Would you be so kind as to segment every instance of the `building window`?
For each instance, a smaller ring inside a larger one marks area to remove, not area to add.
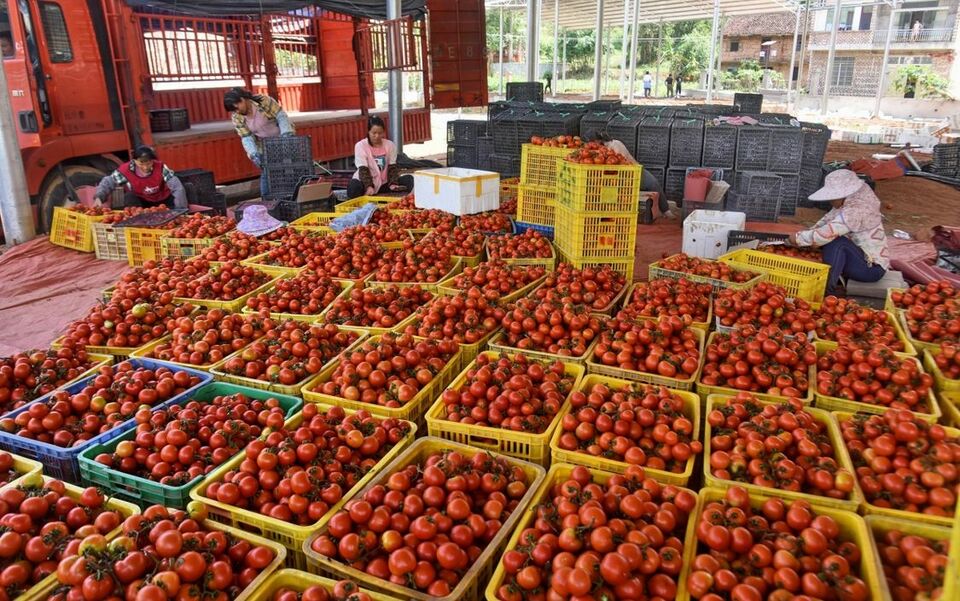
[[[905,65],[909,64],[924,65],[932,65],[933,63],[932,57],[926,56],[912,55],[914,56],[892,56],[888,58],[888,65]]]
[[[870,30],[871,26],[872,17],[872,13],[873,7],[865,6],[861,8],[859,24],[859,30],[863,31]]]
[[[850,87],[853,83],[853,72],[855,60],[854,57],[835,57],[831,77],[831,86],[844,87]]]
[[[73,53],[62,9],[59,4],[52,2],[41,2],[39,6],[41,19],[50,60],[54,63],[66,63],[73,61]]]
[[[729,48],[731,52],[735,52],[739,51],[739,40],[730,40],[730,46]]]

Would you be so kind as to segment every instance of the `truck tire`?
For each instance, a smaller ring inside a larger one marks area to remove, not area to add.
[[[58,169],[54,169],[50,173],[40,192],[38,208],[40,227],[43,232],[48,232],[52,223],[52,216],[54,207],[63,205],[69,196],[69,192]],[[73,187],[78,190],[84,187],[96,187],[104,176],[109,174],[100,169],[85,165],[71,165],[63,167],[63,174],[69,178]]]

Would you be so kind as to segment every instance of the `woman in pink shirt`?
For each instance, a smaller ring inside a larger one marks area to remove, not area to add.
[[[397,149],[393,142],[386,139],[384,122],[380,117],[372,116],[368,119],[368,136],[355,144],[355,162],[357,170],[347,187],[347,195],[350,199],[366,195],[371,195],[412,191],[414,182],[411,175],[400,175],[397,163]]]

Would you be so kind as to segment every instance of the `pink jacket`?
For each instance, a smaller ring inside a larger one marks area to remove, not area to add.
[[[353,175],[353,179],[360,179],[359,169],[362,167],[368,168],[374,183],[375,192],[388,182],[388,169],[390,165],[396,164],[398,154],[395,144],[389,140],[384,139],[382,142],[386,155],[386,163],[385,167],[382,171],[378,165],[373,153],[373,148],[365,137],[355,144],[355,164],[357,168],[357,172]]]
[[[798,246],[809,246],[820,247],[841,236],[846,236],[862,249],[869,263],[879,265],[885,269],[891,268],[886,238],[882,220],[880,202],[869,186],[863,185],[861,189],[845,199],[844,205],[839,209],[832,209],[810,229],[797,232],[795,238]]]

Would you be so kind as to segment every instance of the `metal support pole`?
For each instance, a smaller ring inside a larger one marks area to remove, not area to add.
[[[567,41],[566,31],[564,31],[563,36],[562,61],[562,66],[561,66],[564,89],[565,91],[566,76],[567,62],[566,64],[567,50]]]
[[[721,14],[721,21],[718,28],[718,32],[717,49],[715,67],[714,88],[717,93],[721,90],[720,73],[722,74],[723,34],[724,19]]]
[[[607,31],[604,37],[604,76],[602,94],[605,95],[609,92],[610,74],[610,58],[613,49],[612,44],[612,27],[607,30]]]
[[[660,74],[661,66],[663,42],[663,23],[661,18],[659,23],[658,34],[657,59],[657,63],[655,79],[654,96],[655,98],[659,89]]]
[[[504,56],[504,10],[502,5],[499,10],[499,84],[498,93],[502,98],[504,94]]]
[[[719,0],[714,0],[713,21],[712,20],[711,40],[708,65],[709,63],[709,68],[707,82],[707,92],[706,103],[712,102],[713,96],[713,84],[716,53],[716,42],[719,25]]]
[[[603,35],[604,13],[604,0],[597,0],[595,43],[594,80],[593,100],[599,100],[601,96],[601,89],[602,81],[601,76],[603,53]]]
[[[824,75],[823,88],[821,100],[821,113],[826,115],[828,110],[828,103],[831,75],[832,77],[832,69],[835,57],[837,34],[838,36],[839,23],[842,0],[836,0],[834,8],[834,15],[829,45],[828,55],[826,67]]]
[[[388,81],[389,115],[389,130],[390,138],[396,146],[398,154],[403,154],[403,99],[402,70],[396,66],[398,57],[394,57],[391,52],[390,57]],[[387,20],[399,19],[401,15],[401,0],[387,0]],[[391,49],[400,47],[401,41],[393,39],[399,33],[399,29],[392,28],[388,29],[388,45]]]
[[[635,82],[639,37],[638,33],[639,29],[639,13],[641,4],[640,0],[634,0],[633,15],[633,23],[630,64],[629,83],[628,101],[633,101],[634,97]]]
[[[30,241],[36,234],[35,225],[31,208],[23,163],[18,142],[5,70],[0,65],[0,217],[6,244],[14,245]]]
[[[625,85],[628,50],[628,38],[630,19],[629,20],[630,0],[624,0],[623,34],[621,48],[621,63],[619,83],[619,97],[621,100],[625,98]]]
[[[792,43],[791,54],[791,61],[790,59],[787,81],[787,104],[789,110],[793,105],[791,100],[793,87],[793,75],[796,63],[797,42],[798,40],[800,24],[800,15],[802,9],[798,8],[796,13],[794,34]]]
[[[889,56],[894,27],[894,19],[898,11],[896,7],[900,3],[895,3],[893,8],[890,12],[890,16],[887,31],[882,62],[880,70],[880,75],[872,117],[879,117],[882,98],[885,90]]]
[[[801,85],[804,75],[804,68],[809,40],[808,36],[809,32],[810,20],[809,1],[805,4],[803,20],[804,24],[799,53],[798,73],[797,78],[797,84],[795,90],[798,99],[801,91]]]
[[[269,16],[263,15],[261,18],[261,30],[263,54],[268,94],[272,98],[279,99],[279,94],[277,80],[278,68],[276,62],[275,51],[272,34],[271,20]]]
[[[559,13],[559,0],[555,0],[554,7],[554,40],[552,62],[552,78],[553,84],[551,87],[551,95],[555,98],[557,91],[557,85],[559,81],[559,77],[557,68],[558,64],[557,57],[558,59]]]
[[[533,82],[539,80],[539,21],[538,0],[527,0],[527,81]]]

